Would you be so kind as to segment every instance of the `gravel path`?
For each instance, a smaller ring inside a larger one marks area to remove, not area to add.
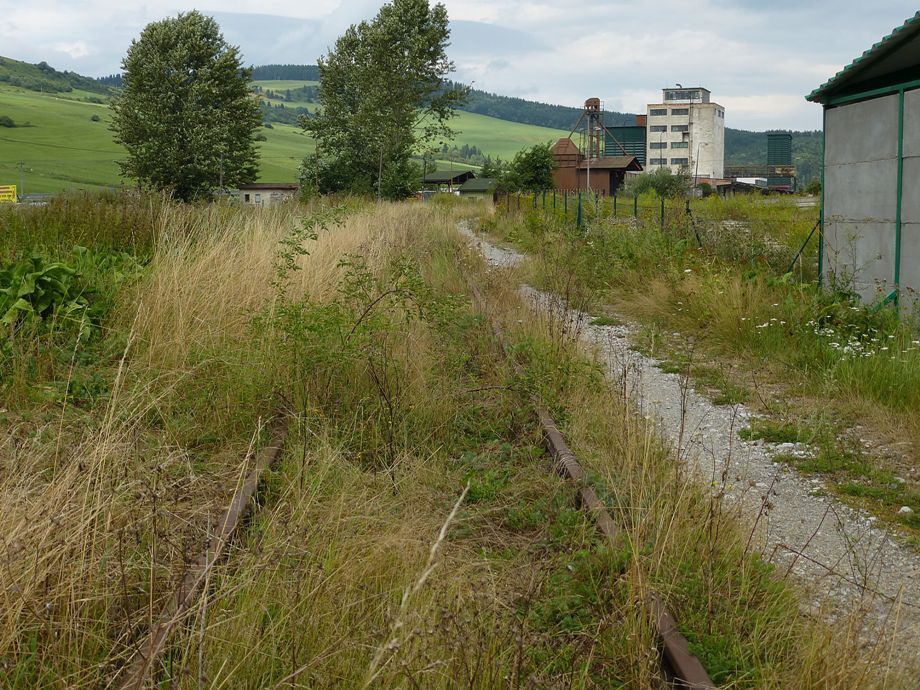
[[[894,541],[884,529],[875,526],[876,519],[823,494],[821,479],[805,477],[771,458],[777,454],[807,454],[810,450],[801,444],[778,444],[741,439],[738,432],[747,426],[752,414],[743,405],[719,406],[695,391],[681,375],[662,372],[657,361],[631,349],[638,329],[635,325],[595,326],[588,315],[562,307],[585,341],[605,359],[608,375],[623,385],[624,378],[641,413],[657,421],[661,435],[672,442],[675,453],[693,465],[705,480],[726,493],[726,501],[737,506],[756,529],[761,553],[782,571],[796,574],[806,591],[806,607],[834,618],[857,609],[866,614],[863,638],[868,643],[883,634],[894,634],[893,665],[920,669],[920,554]],[[517,252],[491,245],[461,224],[460,231],[471,240],[492,267],[505,268],[519,264],[525,257]],[[522,291],[535,308],[557,302],[556,298],[524,286]],[[560,307],[555,303],[551,311],[558,314]]]

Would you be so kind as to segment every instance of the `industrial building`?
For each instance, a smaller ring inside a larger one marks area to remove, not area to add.
[[[683,169],[695,177],[721,179],[724,171],[725,108],[711,100],[711,91],[702,87],[685,88],[677,84],[677,88],[663,88],[661,103],[647,105],[646,124],[647,151],[644,166],[650,173],[666,167],[675,173]]]
[[[725,166],[725,177],[732,181],[744,184],[752,180],[758,180],[755,186],[766,192],[781,192],[792,193],[798,190],[797,169],[793,164],[792,149],[792,135],[787,132],[767,132],[766,137],[766,164],[752,164]]]
[[[605,195],[615,194],[624,181],[627,173],[638,173],[644,169],[635,152],[638,147],[635,141],[630,140],[629,147],[613,135],[612,130],[604,125],[601,104],[599,98],[588,98],[585,103],[584,111],[569,136],[558,140],[551,149],[556,166],[553,175],[555,189],[571,191],[588,190]],[[581,147],[574,142],[572,137],[577,131],[580,135]]]
[[[920,306],[917,298],[920,287],[920,11],[806,97],[824,106],[823,233],[819,256],[823,285],[852,288],[865,300],[888,299],[908,308]]]

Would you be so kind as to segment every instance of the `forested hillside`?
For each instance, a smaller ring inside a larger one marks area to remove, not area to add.
[[[0,82],[25,89],[47,93],[67,93],[78,90],[99,94],[100,96],[109,95],[111,91],[110,87],[96,79],[67,71],[60,72],[43,61],[37,64],[23,62],[0,56]]]
[[[252,80],[257,81],[280,80],[319,81],[319,71],[317,65],[287,65],[273,64],[253,67]]]
[[[577,122],[582,112],[581,108],[549,104],[495,94],[475,89],[470,89],[467,100],[459,109],[510,121],[565,130],[570,130]],[[604,111],[604,121],[607,126],[612,126],[635,123],[635,115],[611,111]],[[465,88],[464,84],[448,82],[446,88]]]
[[[507,121],[569,131],[576,123],[582,112],[581,108],[543,103],[505,96],[471,88],[466,102],[457,108],[463,111],[496,118]],[[725,165],[762,164],[766,162],[766,133],[730,128],[726,128],[725,139]],[[819,175],[823,136],[820,131],[791,131],[793,138],[793,161],[798,168],[800,182],[804,183]],[[318,81],[319,75],[317,66],[293,65],[271,65],[254,68],[254,80],[280,79]],[[608,127],[635,123],[635,114],[605,110],[604,120]],[[291,113],[275,108],[264,108],[268,118],[294,117]],[[465,87],[461,83],[447,82],[446,88]]]

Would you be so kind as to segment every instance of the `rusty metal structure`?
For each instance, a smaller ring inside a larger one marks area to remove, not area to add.
[[[568,137],[559,139],[551,149],[557,166],[553,174],[555,189],[573,191],[581,190],[607,195],[614,194],[624,180],[626,172],[638,172],[642,170],[642,165],[613,134],[604,124],[602,103],[599,98],[593,97],[585,101],[584,108]]]

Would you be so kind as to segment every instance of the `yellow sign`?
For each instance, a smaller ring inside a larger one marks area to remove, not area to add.
[[[17,203],[17,189],[16,185],[0,185],[0,203]]]

